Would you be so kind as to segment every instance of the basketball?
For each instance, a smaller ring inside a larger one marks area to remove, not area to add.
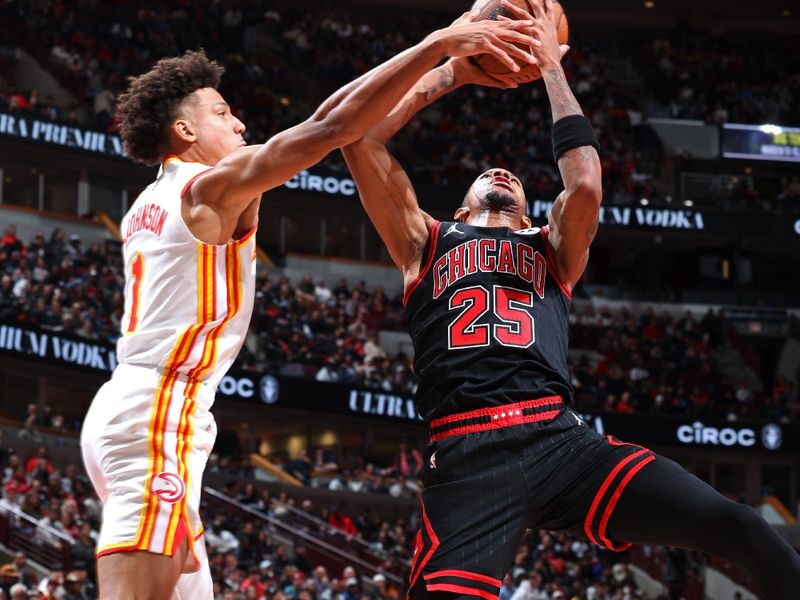
[[[509,71],[505,64],[489,54],[476,57],[475,62],[487,73],[494,75],[513,75],[515,80],[531,81],[540,77],[538,66],[517,61],[522,70],[516,73]],[[514,17],[509,11],[504,8],[499,0],[476,0],[471,10],[480,12],[477,20],[484,20],[489,19],[496,20],[498,16]],[[565,44],[568,39],[569,28],[567,19],[562,6],[559,2],[554,2],[554,17],[556,21],[557,34],[559,44]],[[509,0],[514,4],[533,14],[533,9],[529,0]]]

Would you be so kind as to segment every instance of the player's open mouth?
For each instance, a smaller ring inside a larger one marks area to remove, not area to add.
[[[504,187],[510,191],[514,191],[513,190],[511,183],[507,179],[503,178],[495,178],[492,182],[493,185],[498,186]]]

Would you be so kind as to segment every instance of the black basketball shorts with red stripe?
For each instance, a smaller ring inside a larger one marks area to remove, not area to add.
[[[431,440],[426,452],[427,465],[421,502],[421,528],[417,535],[409,584],[409,595],[416,599],[439,591],[491,600],[497,599],[502,578],[510,567],[527,528],[580,531],[594,543],[618,551],[630,546],[623,541],[610,539],[606,528],[617,504],[632,478],[655,459],[652,451],[598,434],[564,406],[559,396],[465,413],[431,421]]]

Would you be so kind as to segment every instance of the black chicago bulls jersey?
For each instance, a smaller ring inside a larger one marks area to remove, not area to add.
[[[569,293],[556,276],[547,240],[547,228],[533,228],[515,232],[505,227],[480,227],[451,222],[437,222],[432,228],[420,276],[408,286],[404,299],[415,355],[414,366],[419,379],[416,401],[420,415],[429,420],[474,410],[549,396],[561,396],[567,401],[573,397],[567,367]]]

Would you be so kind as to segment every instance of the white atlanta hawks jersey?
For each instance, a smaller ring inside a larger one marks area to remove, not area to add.
[[[247,332],[253,305],[255,281],[255,228],[242,238],[224,245],[206,245],[195,238],[181,216],[182,195],[193,180],[212,167],[201,163],[185,162],[173,156],[165,160],[155,181],[142,192],[121,222],[126,283],[125,294],[125,314],[117,350],[119,363],[158,369],[166,375],[204,383],[215,389],[239,352]]]

